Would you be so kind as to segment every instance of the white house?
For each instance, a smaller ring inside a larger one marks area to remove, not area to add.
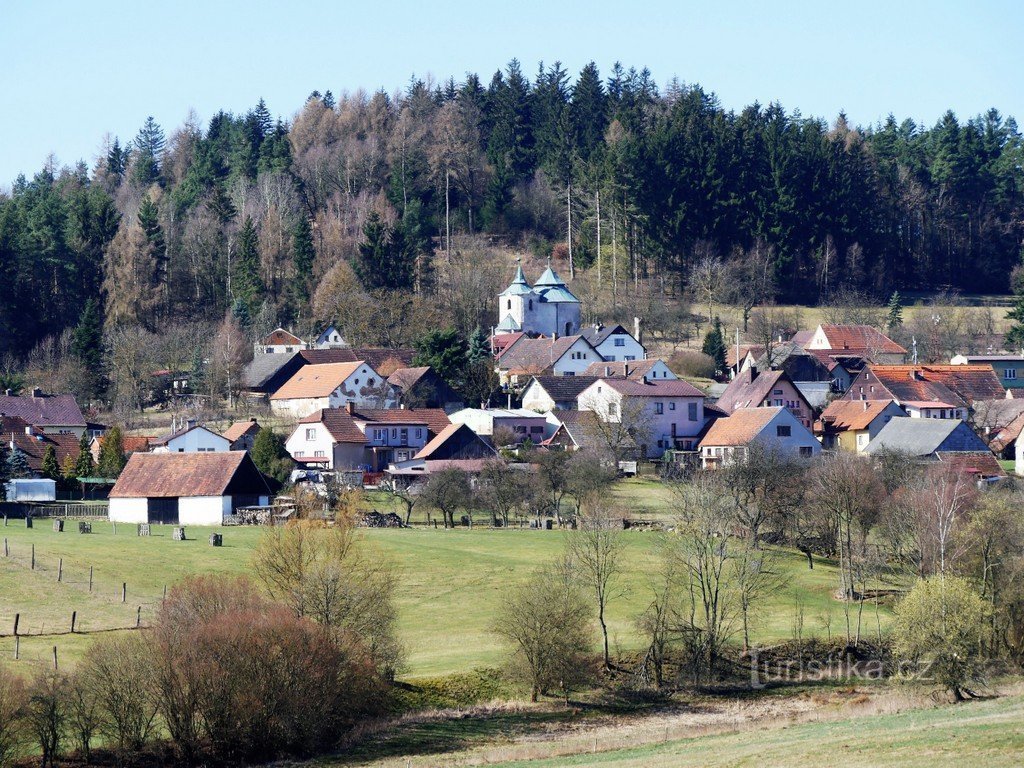
[[[587,388],[596,381],[598,376],[536,376],[532,378],[522,394],[522,404],[524,409],[544,413],[554,410],[578,410],[578,396]]]
[[[968,408],[946,402],[935,400],[925,400],[923,401],[905,401],[901,404],[908,416],[912,418],[941,419],[951,419],[968,420]]]
[[[348,346],[338,330],[333,326],[328,326],[317,338],[313,344],[313,348],[318,349],[324,349],[343,348]]]
[[[190,422],[186,428],[150,441],[153,453],[194,453],[223,452],[231,450],[231,440],[201,425]]]
[[[307,348],[308,346],[304,341],[290,332],[281,328],[277,328],[253,346],[256,354],[293,353]]]
[[[367,407],[391,406],[394,399],[389,384],[365,361],[320,364],[303,366],[269,398],[272,412],[296,418],[302,418],[322,409],[340,408],[349,403]]]
[[[636,361],[646,359],[646,349],[633,335],[620,325],[607,326],[599,324],[580,329],[580,334],[595,348],[605,361],[613,362]]]
[[[631,361],[602,361],[593,363],[584,371],[582,375],[607,378],[616,377],[648,381],[675,380],[679,378],[668,367],[664,361],[658,358],[648,358],[643,360]]]
[[[581,309],[579,300],[549,266],[532,287],[527,282],[521,266],[518,266],[512,284],[498,296],[498,314],[499,324],[494,328],[497,334],[521,332],[551,337],[558,336],[571,336],[580,332]]]
[[[531,338],[523,336],[507,347],[498,355],[496,368],[500,375],[502,383],[520,384],[537,375],[571,376],[580,374],[588,368],[592,362],[601,361],[601,356],[594,347],[580,335],[555,338]]]
[[[491,437],[498,431],[506,430],[514,433],[519,441],[529,439],[538,444],[549,436],[546,415],[523,408],[519,409],[496,409],[465,408],[448,416],[453,424],[466,424],[478,435]]]
[[[623,418],[635,423],[635,440],[643,453],[652,458],[660,457],[667,449],[694,450],[697,445],[697,438],[705,424],[704,393],[684,380],[650,381],[611,378],[600,379],[579,395],[579,409],[594,411],[604,421],[620,422]]]
[[[771,407],[745,407],[734,410],[729,416],[716,420],[702,439],[699,448],[702,464],[705,469],[724,467],[746,458],[752,445],[757,445],[766,450],[772,450],[791,457],[811,458],[821,452],[821,445],[809,429],[786,407],[775,406]]]
[[[219,526],[240,507],[269,504],[271,493],[267,480],[258,470],[246,451],[231,451],[210,453],[133,453],[109,494],[109,517],[112,522],[133,523],[157,523],[200,526]]]

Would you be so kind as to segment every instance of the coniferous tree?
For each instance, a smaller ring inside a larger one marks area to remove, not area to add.
[[[90,444],[84,432],[79,442],[79,452],[74,467],[75,477],[92,477],[95,472],[95,465],[91,450]]]
[[[0,500],[6,500],[6,483],[11,479],[9,462],[10,452],[7,443],[0,440]]]
[[[260,305],[264,291],[260,273],[257,230],[251,218],[247,216],[239,233],[238,253],[233,267],[232,292],[236,301],[243,305],[249,317],[254,316]]]
[[[18,479],[31,477],[31,470],[25,453],[16,446],[8,451],[6,459],[7,480],[14,479]]]
[[[902,315],[903,311],[902,301],[898,291],[894,291],[890,299],[888,304],[886,326],[888,331],[892,331],[902,325],[903,321]]]
[[[304,305],[309,301],[315,255],[315,251],[310,223],[306,216],[302,214],[292,231],[292,260],[293,264],[292,293],[294,302],[298,305]]]
[[[720,318],[716,317],[711,329],[706,333],[702,348],[702,352],[710,356],[715,362],[716,371],[724,372],[726,368],[726,347],[722,331]]]
[[[165,145],[165,137],[163,131],[151,115],[149,116],[133,142],[133,154],[135,160],[133,174],[133,181],[145,186],[160,180],[162,155]]]
[[[107,154],[106,161],[106,170],[109,175],[118,179],[122,178],[127,166],[129,151],[127,147],[122,148],[118,139],[115,137],[114,141]]]
[[[487,334],[479,326],[474,329],[469,338],[467,358],[471,364],[485,359],[489,357],[491,353],[489,340]]]
[[[98,377],[101,371],[103,358],[103,334],[102,317],[95,298],[91,297],[86,302],[72,336],[72,351],[85,366],[93,376]]]
[[[264,474],[283,482],[287,480],[294,464],[287,451],[283,438],[272,430],[264,427],[260,429],[253,443],[251,454],[252,459],[257,468]]]
[[[411,240],[404,226],[399,225],[393,228],[386,224],[377,212],[373,211],[368,216],[363,228],[364,241],[359,245],[359,254],[354,266],[355,271],[361,282],[368,290],[384,289],[389,290],[409,290],[414,286],[416,262],[415,243]]]
[[[44,452],[41,468],[41,474],[43,478],[55,480],[59,480],[61,475],[55,449],[53,445],[49,445]]]
[[[119,427],[114,426],[104,434],[101,445],[97,470],[100,477],[112,479],[118,477],[127,460],[124,450],[122,433]]]

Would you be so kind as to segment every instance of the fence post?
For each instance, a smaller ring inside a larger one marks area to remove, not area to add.
[[[33,542],[31,548],[31,565],[30,569],[34,571],[35,565],[35,546]]]
[[[5,557],[9,557],[9,549],[8,540],[5,536],[4,541],[4,555]]]
[[[122,589],[121,602],[124,603],[126,602],[126,583],[122,583]]]
[[[58,668],[58,662],[57,647],[55,644],[53,647],[53,665],[55,672]]]
[[[58,568],[57,581],[60,582],[62,581],[63,559],[59,558]]]
[[[93,592],[93,566],[90,565],[89,572],[89,592]]]
[[[13,633],[17,638],[18,634],[20,618],[20,614],[16,612],[14,619],[14,626]]]
[[[141,606],[138,606],[137,611],[136,628],[139,628],[141,625]]]
[[[77,612],[73,610],[71,620],[71,626],[70,630],[71,634],[75,634]]]
[[[14,660],[18,660],[20,656],[20,636],[15,636],[15,647]]]

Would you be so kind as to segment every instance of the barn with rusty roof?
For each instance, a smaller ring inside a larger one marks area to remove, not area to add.
[[[268,504],[272,491],[270,483],[260,472],[245,451],[207,453],[133,453],[110,493],[109,517],[113,522],[194,525],[220,525],[241,507]]]

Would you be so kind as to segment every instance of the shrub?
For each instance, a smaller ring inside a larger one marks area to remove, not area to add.
[[[22,719],[28,701],[23,680],[0,664],[0,766],[7,766],[12,764],[14,760],[20,753],[23,742]]]
[[[91,646],[82,661],[81,674],[95,693],[102,721],[100,730],[121,755],[141,750],[152,733],[157,712],[152,684],[152,668],[149,645],[145,637],[136,633],[99,640]]]
[[[716,371],[716,364],[712,357],[702,352],[687,350],[682,350],[673,354],[668,362],[669,368],[678,375],[706,379],[714,378]]]
[[[42,669],[34,675],[28,689],[28,702],[25,709],[24,722],[41,755],[41,767],[54,766],[56,758],[60,755],[61,747],[67,728],[67,716],[69,711],[67,689],[67,677],[54,670]]]

